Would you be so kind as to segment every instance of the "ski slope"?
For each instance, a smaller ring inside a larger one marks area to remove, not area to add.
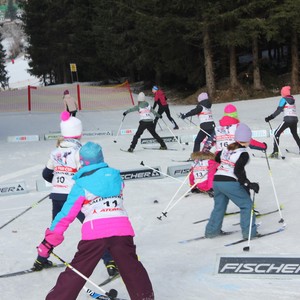
[[[291,135],[285,134],[280,138],[280,147],[286,157],[285,160],[269,160],[270,168],[261,152],[251,151],[251,160],[246,169],[249,180],[260,183],[260,191],[255,200],[257,210],[263,213],[277,208],[277,200],[283,206],[282,215],[276,213],[260,218],[259,233],[265,233],[277,229],[281,226],[278,222],[282,216],[287,226],[283,232],[250,242],[250,251],[245,253],[243,249],[247,243],[227,247],[223,245],[241,239],[241,233],[237,232],[227,236],[181,244],[179,241],[203,235],[206,223],[192,224],[197,220],[208,218],[213,206],[213,199],[205,195],[197,194],[180,200],[160,222],[157,218],[172,200],[177,201],[189,188],[187,183],[182,183],[186,177],[150,179],[126,180],[124,193],[125,205],[136,233],[135,241],[139,257],[149,273],[157,300],[181,299],[194,300],[244,299],[249,300],[278,299],[293,300],[300,299],[300,284],[298,275],[272,277],[233,275],[217,275],[215,271],[218,257],[223,255],[236,256],[285,256],[300,257],[300,245],[298,234],[300,223],[300,207],[298,194],[300,161],[300,156],[285,152],[285,148],[296,151],[297,147]],[[47,194],[36,190],[36,181],[41,179],[41,173],[51,151],[55,146],[55,140],[31,142],[7,143],[7,136],[22,135],[41,135],[59,130],[59,114],[0,113],[0,147],[1,151],[0,172],[0,185],[25,180],[28,193],[0,197],[0,226],[10,220]],[[36,247],[43,238],[45,229],[49,226],[51,219],[51,203],[48,198],[0,230],[0,256],[1,274],[22,270],[31,267],[36,257]],[[172,161],[188,159],[194,145],[184,145],[185,150],[176,142],[167,145],[179,151],[163,151],[145,150],[139,142],[133,154],[120,151],[120,148],[128,149],[133,135],[120,135],[82,139],[83,143],[90,140],[100,143],[103,148],[105,161],[111,166],[123,171],[142,168],[141,161],[147,166],[155,167],[160,166],[162,173],[166,173],[168,167],[186,164]],[[36,273],[8,278],[0,278],[0,299],[42,300],[54,285],[61,269],[52,269]],[[276,109],[280,97],[234,102],[238,110],[240,120],[250,126],[252,130],[269,130],[268,125],[263,119]],[[80,112],[78,116],[83,122],[84,131],[100,130],[117,132],[122,120],[122,110],[104,112]],[[76,219],[66,232],[63,244],[56,248],[55,252],[65,260],[70,261],[74,255],[80,236],[80,223]],[[182,137],[196,134],[198,129],[178,119],[179,130],[173,133]],[[138,113],[132,113],[127,115],[122,124],[121,129],[136,129],[138,124]],[[100,283],[107,277],[107,273],[101,261],[90,279],[96,283]],[[228,231],[239,229],[234,223],[239,222],[239,215],[224,217],[223,230]],[[129,298],[121,278],[104,287],[118,289],[120,298]],[[164,122],[160,121],[161,128],[157,132],[162,136],[171,136],[172,126],[164,115]],[[188,111],[195,106],[170,105],[171,114],[175,118],[178,113]],[[213,104],[214,118],[216,122],[222,117],[225,104]],[[272,152],[272,137],[256,138],[268,144],[268,153]],[[270,122],[274,128],[282,121],[282,114]],[[82,300],[91,299],[83,290],[78,298]],[[227,212],[236,211],[237,207],[230,203]],[[145,133],[142,138],[151,137]],[[52,261],[59,263],[53,256]],[[300,95],[295,96],[300,102]]]

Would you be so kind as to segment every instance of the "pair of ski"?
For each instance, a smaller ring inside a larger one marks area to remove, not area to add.
[[[256,216],[256,218],[262,217],[268,215],[275,213],[279,211],[278,209],[270,211],[263,213],[259,213],[258,211],[254,210],[254,212]],[[233,211],[235,212],[225,213],[225,217],[238,214],[241,212],[239,211]],[[207,218],[197,221],[193,222],[193,224],[196,224],[205,222],[209,220],[209,218]],[[239,223],[234,223],[236,224],[232,224],[235,225],[239,225]],[[281,205],[280,207],[282,209],[283,209]]]
[[[296,156],[300,157],[300,153],[298,152],[287,149],[284,150],[289,154],[292,154]],[[253,152],[252,155],[252,156],[258,158],[266,158],[265,156],[257,155],[256,156]],[[286,156],[278,154],[278,157],[274,159],[277,159],[282,158],[284,161],[285,157]],[[269,156],[269,158],[273,158],[271,157]]]
[[[126,299],[116,298],[116,293],[118,292],[112,289],[107,295],[97,293],[88,288],[84,287],[84,289],[89,296],[94,299],[103,299],[124,300]],[[0,278],[5,278],[17,276],[22,275],[29,274],[37,272],[41,272],[34,269],[34,268],[24,270],[10,273],[8,273],[0,275]],[[101,287],[107,284],[120,277],[120,276],[119,272],[113,276],[110,276],[105,280],[101,283],[98,285]],[[53,265],[45,270],[50,269],[57,268],[61,268],[65,267],[65,264],[57,264],[53,263]]]
[[[283,226],[276,230],[261,234],[259,234],[255,237],[251,238],[253,239],[257,239],[272,235],[284,231],[285,227],[285,225],[283,225]],[[194,238],[179,241],[179,243],[184,244],[200,240],[207,239],[205,236],[202,236]],[[232,246],[238,244],[248,241],[248,239],[241,239],[227,244],[223,245],[227,247],[229,246]],[[239,232],[239,230],[235,230],[233,231],[223,232],[217,237],[221,237],[233,234]]]
[[[159,148],[151,147],[152,148],[148,147],[143,147],[143,149],[148,150],[153,150],[168,151],[178,151],[178,149],[170,148],[164,149],[164,150]],[[127,150],[120,148],[121,151],[131,153],[133,153],[137,150],[135,150],[132,152],[130,152]]]

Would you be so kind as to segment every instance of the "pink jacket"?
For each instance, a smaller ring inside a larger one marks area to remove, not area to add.
[[[198,182],[196,186],[199,190],[206,191],[212,189],[213,185],[213,178],[219,164],[214,160],[214,156],[215,155],[210,152],[194,152],[191,157],[194,161],[194,162],[191,168],[191,172],[189,176],[190,187],[191,186],[192,186],[197,182]]]

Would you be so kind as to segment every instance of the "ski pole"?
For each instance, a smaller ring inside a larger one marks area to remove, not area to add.
[[[280,205],[278,199],[277,194],[274,183],[271,170],[268,158],[266,151],[265,152],[265,157],[266,159],[269,172],[269,174],[271,181],[275,197],[278,210],[280,217],[279,223],[284,223],[284,219],[283,219]]]
[[[178,113],[177,116],[177,117],[182,120],[185,124],[190,125],[191,125],[191,122],[188,123],[186,119],[182,119]],[[196,123],[195,126],[197,126]]]
[[[198,125],[194,122],[192,120],[192,115],[189,120],[190,124],[192,124],[198,128]]]
[[[211,135],[203,129],[200,127],[200,131],[204,132],[208,137],[211,137]],[[199,126],[190,119],[190,123],[191,123],[196,126],[198,127]]]
[[[164,212],[167,213],[177,205],[177,203],[183,199],[198,183],[197,182],[193,184],[184,194],[171,205],[169,206],[168,211]]]
[[[163,130],[158,120],[157,123],[159,125],[161,132]]]
[[[160,216],[156,218],[160,220],[162,219],[162,215],[164,216],[166,217],[167,215],[167,210],[174,200],[176,196],[182,187],[185,183],[187,179],[188,179],[191,172],[191,170],[188,175],[187,175],[185,179],[180,186],[169,202],[164,210],[165,211],[163,211],[161,216]]]
[[[163,119],[162,120],[166,126],[167,128],[176,140],[178,143],[182,148],[182,150],[185,150],[184,146],[183,148],[182,145],[179,141],[178,139],[173,132],[166,123]]]
[[[167,211],[165,211],[165,214],[167,214],[177,203],[187,195],[190,191],[194,189],[199,182],[197,179],[194,184],[189,188],[190,189],[186,191],[179,199],[175,201],[172,205],[170,204]],[[202,178],[206,175],[204,175],[199,178],[200,179]],[[192,171],[189,173],[190,174]]]
[[[141,161],[140,165],[141,163],[141,165],[153,170],[156,171],[165,176],[173,179],[178,181],[182,183],[182,182],[181,180],[176,178],[177,177],[173,177],[167,174],[160,171],[149,166],[145,165],[143,161]]]
[[[248,237],[248,241],[247,246],[246,245],[243,249],[243,251],[248,251],[246,252],[250,251],[250,242],[252,230],[252,226],[254,211],[255,196],[255,192],[253,192],[253,196],[251,212],[250,221]]]
[[[50,194],[47,194],[47,195],[35,203],[34,203],[29,207],[25,210],[10,220],[1,226],[0,229],[4,228],[5,226],[9,224],[16,219],[27,212],[28,211],[36,206],[47,198],[48,198]]]
[[[107,292],[99,286],[92,281],[90,279],[80,272],[75,268],[68,263],[56,254],[53,252],[51,252],[52,255],[62,262],[65,266],[69,268],[78,275],[85,280],[95,287],[103,294],[107,296],[112,299],[116,298],[117,294],[117,291],[113,289],[112,289],[108,292]]]
[[[85,286],[83,288],[84,290],[91,298],[96,299],[105,299],[103,298],[104,296],[106,300],[107,298],[105,296],[105,295],[97,293],[94,291],[90,289]],[[113,300],[116,299],[117,295],[117,291],[113,289],[111,290],[110,291],[110,296],[108,296],[109,298]]]
[[[280,157],[284,160],[285,158],[285,156],[283,156],[277,140],[273,132],[273,131],[270,121],[268,122],[273,138],[275,143],[276,143]]]
[[[115,137],[114,143],[117,143],[117,140],[116,140],[119,135],[123,122],[125,118],[125,116],[123,116],[123,117],[120,124],[119,128],[117,132],[116,139]]]

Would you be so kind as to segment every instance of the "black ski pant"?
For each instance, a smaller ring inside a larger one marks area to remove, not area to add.
[[[98,262],[102,256],[105,249],[108,249],[113,256],[118,267],[120,274],[129,294],[131,300],[141,300],[145,299],[150,300],[154,300],[154,295],[151,282],[146,270],[142,264],[138,259],[136,253],[136,247],[131,236],[114,236],[112,237],[104,238],[93,240],[81,240],[78,245],[78,250],[70,264],[74,268],[87,277],[91,276]],[[56,284],[46,297],[46,300],[76,300],[78,295],[85,284],[86,280],[67,267],[58,277]],[[97,294],[99,291],[92,288]]]
[[[213,122],[205,122],[200,124],[200,129],[198,133],[194,142],[194,145],[193,152],[199,152],[200,150],[201,142],[207,137],[211,137],[213,138],[215,134],[215,123]]]
[[[136,133],[133,138],[130,148],[134,149],[135,148],[138,141],[138,140],[145,130],[147,129],[150,133],[158,142],[162,147],[166,147],[166,145],[162,138],[156,133],[155,128],[153,121],[149,122],[150,121],[140,121],[139,124],[139,126]]]
[[[285,129],[289,128],[293,137],[297,144],[300,152],[300,139],[297,133],[297,121],[295,122],[289,122],[283,121],[276,129],[274,132],[274,136],[275,138],[274,142],[273,153],[276,152],[278,152],[279,138],[281,134]]]
[[[157,113],[162,116],[163,113],[166,113],[167,116],[170,121],[174,126],[174,127],[178,126],[175,121],[171,116],[169,108],[169,105],[164,106],[160,105],[162,106],[159,106]],[[154,127],[156,127],[157,123],[159,118],[157,116],[154,120]]]

